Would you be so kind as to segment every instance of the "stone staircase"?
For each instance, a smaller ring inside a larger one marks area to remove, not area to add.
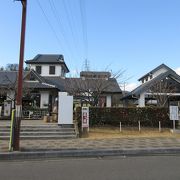
[[[42,139],[62,139],[75,138],[77,137],[74,125],[68,125],[60,126],[56,124],[44,124],[42,125],[21,125],[20,139],[37,139],[35,140]],[[10,125],[0,125],[0,140],[6,140],[10,138]]]

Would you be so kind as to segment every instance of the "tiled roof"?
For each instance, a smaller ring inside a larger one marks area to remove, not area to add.
[[[69,78],[51,77],[45,77],[47,83],[55,84],[57,88],[58,88],[62,91],[67,91],[68,93],[71,89],[72,88],[77,89],[77,88],[85,90],[85,89],[90,88],[92,92],[93,91],[97,91],[99,87],[99,90],[100,88],[102,92],[107,93],[122,93],[122,92],[115,78],[109,78],[108,80],[102,79],[91,79],[73,78]]]
[[[66,64],[65,64],[63,55],[59,54],[39,54],[37,55],[33,58],[33,59],[25,61],[26,64],[53,64],[51,65],[56,64],[60,64],[64,65],[64,67],[66,70],[66,72],[69,72],[69,70]]]
[[[81,90],[89,89],[92,91],[98,91],[98,87],[104,93],[122,93],[122,92],[115,78],[109,78],[108,80],[104,79],[93,79],[87,78],[89,79],[77,78],[62,78],[58,76],[54,77],[43,77],[41,76],[33,70],[32,70],[28,72],[24,72],[24,83],[25,87],[34,88],[34,89],[38,89],[55,88],[60,90],[58,91],[63,91],[70,92],[71,88],[78,89],[76,88],[81,88]],[[16,83],[18,73],[17,72],[9,71],[0,71],[0,86],[12,85]],[[27,77],[30,73],[32,73],[37,81],[29,81]]]

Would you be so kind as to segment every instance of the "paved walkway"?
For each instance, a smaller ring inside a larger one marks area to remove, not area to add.
[[[97,140],[89,139],[76,139],[56,140],[21,140],[20,143],[21,151],[44,151],[55,150],[59,150],[84,149],[119,149],[124,150],[137,149],[157,149],[161,148],[162,149],[166,149],[171,148],[176,149],[176,148],[180,149],[180,138],[166,138],[163,137],[159,138],[124,138],[104,139],[95,139]],[[7,152],[8,150],[8,143],[10,143],[6,140],[2,140],[0,143],[0,152]]]
[[[130,150],[142,150],[161,149],[167,150],[168,149],[176,149],[180,151],[180,138],[174,137],[151,137],[147,138],[143,137],[138,137],[134,138],[125,138],[93,139],[80,138],[78,139],[68,139],[44,140],[21,140],[20,142],[21,152],[34,152],[45,151],[43,152],[55,150],[53,151],[74,150],[125,150],[123,151]],[[1,140],[0,143],[0,154],[3,153],[8,152],[9,140]],[[22,124],[26,125],[29,124],[44,124],[42,120],[40,121],[22,121]],[[4,121],[0,121],[0,125],[7,124],[10,122]]]

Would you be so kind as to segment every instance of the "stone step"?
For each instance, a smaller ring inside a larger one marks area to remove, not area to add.
[[[56,139],[61,138],[59,139],[66,138],[74,138],[76,137],[76,133],[74,127],[74,125],[66,125],[60,126],[56,124],[46,124],[42,125],[21,125],[21,130],[20,135],[21,139],[26,139],[27,136],[27,139],[51,139],[55,138]],[[0,139],[9,139],[10,131],[10,125],[0,125]]]
[[[51,129],[21,129],[21,132],[65,132],[63,133],[68,132],[74,132],[74,129],[73,128],[69,129],[58,129],[60,128],[55,129],[49,128]],[[0,133],[6,132],[10,132],[10,129],[0,129]]]
[[[65,128],[74,128],[74,125],[63,125],[51,124],[47,125],[49,124],[43,124],[41,125],[21,125],[21,127],[34,128],[40,127],[45,128],[50,128],[48,127],[54,128],[52,127]],[[0,128],[10,128],[10,124],[8,125],[0,125]]]
[[[45,136],[46,135],[40,136],[36,136],[30,135],[32,136],[20,136],[20,139],[26,140],[27,139],[31,139],[29,140],[34,139],[38,140],[41,139],[46,139],[44,140],[53,139],[67,139],[76,138],[76,135],[53,135],[49,136],[51,135]],[[4,137],[0,137],[0,140],[8,140],[11,138],[8,136],[2,136]]]
[[[45,131],[43,132],[39,131],[41,132],[21,132],[20,134],[24,136],[27,135],[37,135],[35,136],[44,135],[68,135],[76,133],[74,131],[62,132],[49,132]],[[10,134],[9,132],[0,132],[0,136],[6,136]]]

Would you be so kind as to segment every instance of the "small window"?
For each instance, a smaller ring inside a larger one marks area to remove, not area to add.
[[[41,74],[41,66],[36,66],[36,72],[39,74]]]
[[[55,75],[55,66],[49,66],[49,74],[53,75],[54,73]]]

